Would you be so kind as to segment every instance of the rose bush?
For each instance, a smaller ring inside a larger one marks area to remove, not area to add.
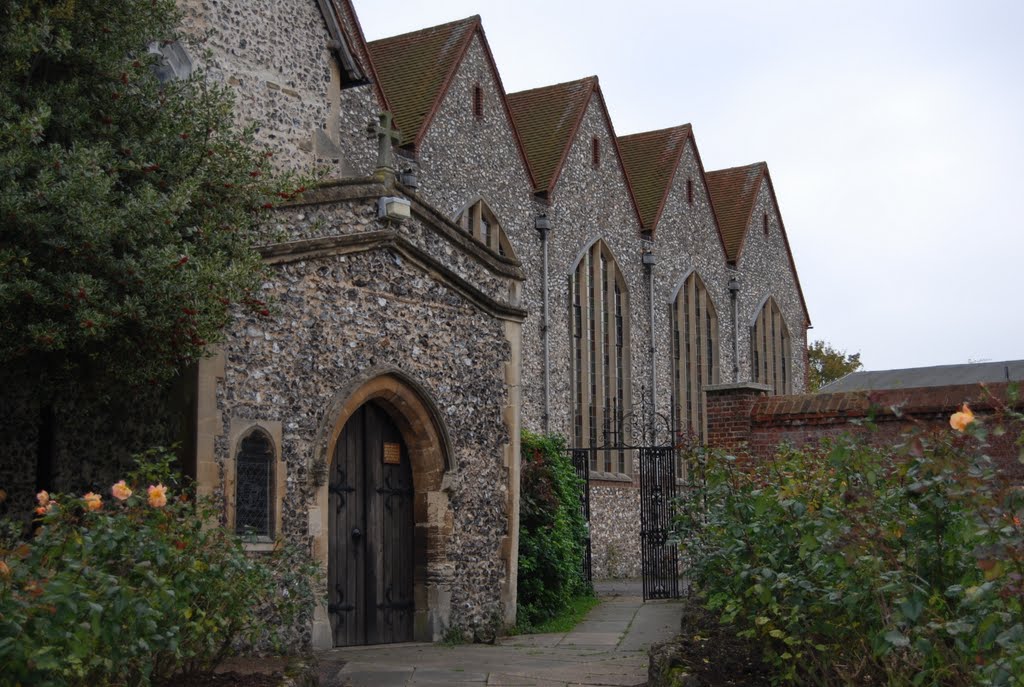
[[[688,574],[706,603],[742,635],[759,642],[779,681],[816,684],[1011,685],[1024,681],[1024,487],[1001,480],[985,450],[988,435],[1020,428],[1021,417],[1004,408],[1000,421],[985,427],[965,405],[949,419],[954,431],[907,434],[901,444],[883,450],[851,437],[838,438],[815,448],[796,451],[782,446],[773,460],[752,466],[716,451],[694,452],[695,497],[683,504],[677,529],[691,565]]]
[[[6,683],[30,685],[142,685],[212,669],[217,663],[241,647],[257,642],[278,646],[312,608],[315,567],[298,551],[284,546],[267,559],[248,556],[237,537],[219,527],[210,526],[214,512],[195,501],[167,469],[169,458],[153,454],[159,460],[141,465],[135,474],[111,487],[112,501],[92,493],[79,497],[41,493],[35,533],[27,542],[8,537],[0,546],[0,669]],[[145,492],[142,485],[155,481]]]

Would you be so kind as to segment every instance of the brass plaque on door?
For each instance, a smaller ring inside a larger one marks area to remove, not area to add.
[[[393,443],[385,442],[383,445],[383,460],[384,464],[400,464],[401,460],[401,447],[399,443]]]

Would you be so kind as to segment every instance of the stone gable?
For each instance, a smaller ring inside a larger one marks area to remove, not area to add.
[[[720,380],[732,380],[733,360],[731,303],[728,284],[735,271],[727,268],[726,259],[699,161],[694,140],[691,136],[687,141],[666,200],[661,220],[655,230],[655,313],[657,376],[657,406],[660,412],[671,413],[672,373],[672,338],[670,310],[683,281],[695,271],[706,286],[718,318]],[[688,201],[687,180],[693,183],[693,204]]]
[[[739,355],[740,381],[747,381],[751,378],[750,359],[750,328],[760,308],[770,295],[775,299],[783,315],[792,343],[793,389],[797,391],[804,390],[806,382],[806,316],[795,275],[791,267],[789,256],[783,236],[779,210],[772,198],[770,183],[767,179],[761,184],[739,256],[738,267],[743,278],[739,298]],[[767,213],[769,230],[766,237],[763,227],[763,217]]]
[[[553,193],[548,211],[552,223],[549,265],[549,284],[551,311],[549,330],[551,357],[551,414],[550,431],[572,437],[571,333],[569,327],[569,281],[583,252],[598,239],[604,240],[613,253],[627,284],[630,312],[630,331],[634,342],[648,341],[647,312],[647,286],[642,264],[642,255],[645,244],[641,239],[641,228],[612,142],[613,134],[608,128],[598,97],[593,96],[575,136]],[[631,347],[632,358],[633,404],[638,402],[639,388],[649,376],[650,366],[645,344]],[[596,169],[591,162],[591,143],[595,135],[600,142],[603,160]],[[524,380],[530,380],[536,372],[524,367]],[[527,271],[533,277],[540,279],[539,271],[535,268]],[[526,423],[537,421],[531,417]]]

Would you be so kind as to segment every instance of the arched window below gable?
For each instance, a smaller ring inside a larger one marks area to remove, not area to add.
[[[780,309],[774,299],[769,297],[759,312],[751,329],[751,351],[752,381],[769,386],[773,395],[792,394],[792,357],[790,337]]]
[[[628,294],[624,278],[611,252],[603,241],[597,241],[581,258],[571,278],[570,303],[571,309],[574,443],[578,447],[618,447],[630,443],[632,437],[626,436],[627,419],[631,409],[629,313]],[[632,472],[627,451],[620,447],[591,453],[591,471],[625,474]]]
[[[717,314],[705,284],[696,273],[691,273],[681,286],[671,307],[672,355],[673,365],[672,384],[676,431],[704,439],[706,435],[706,423],[704,393],[704,386],[719,383],[719,340]],[[685,477],[684,465],[679,465],[678,477]]]
[[[460,227],[478,241],[500,255],[511,258],[516,259],[513,249],[495,214],[490,209],[483,200],[478,200],[463,211],[456,222]]]
[[[257,429],[243,437],[238,446],[235,469],[235,532],[241,535],[262,538],[272,538],[276,535],[274,529],[275,519],[274,509],[275,499],[275,454],[273,444],[269,436],[261,430]]]

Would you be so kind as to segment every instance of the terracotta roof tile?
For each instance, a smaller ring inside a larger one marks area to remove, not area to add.
[[[382,89],[391,107],[395,122],[402,135],[402,145],[417,144],[429,123],[436,106],[446,90],[446,86],[465,52],[474,32],[480,25],[480,16],[473,17],[401,35],[369,42],[368,49]]]
[[[646,230],[654,230],[659,220],[686,142],[692,133],[691,125],[687,124],[676,127],[619,137],[618,142],[623,164],[636,198],[642,225]]]
[[[509,94],[507,98],[514,121],[522,141],[525,155],[534,177],[539,192],[551,191],[557,179],[559,171],[575,132],[597,85],[597,77],[588,77],[580,80]]]
[[[706,177],[714,209],[718,219],[728,260],[734,263],[738,258],[761,183],[767,170],[766,163],[760,162],[745,166],[707,172]]]

